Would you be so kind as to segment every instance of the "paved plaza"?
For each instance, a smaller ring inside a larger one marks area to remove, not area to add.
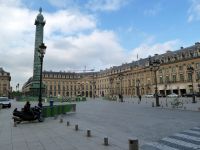
[[[140,149],[147,150],[172,150],[181,149],[192,150],[200,148],[200,113],[199,109],[200,105],[200,100],[196,104],[192,104],[190,98],[181,99],[184,103],[184,108],[172,109],[170,106],[171,99],[161,99],[161,108],[152,107],[152,103],[155,99],[143,99],[139,105],[137,98],[125,98],[123,103],[114,101],[103,100],[99,98],[91,99],[85,102],[77,102],[77,112],[59,116],[56,118],[46,118],[43,123],[33,122],[21,123],[14,128],[12,118],[12,112],[15,107],[21,108],[25,103],[12,101],[13,105],[11,109],[4,109],[0,110],[0,149],[3,150],[95,150],[128,150],[128,138],[139,140]],[[108,137],[109,146],[104,146],[103,141],[104,137]],[[92,137],[86,137],[86,132],[90,128]],[[75,132],[75,125],[78,124],[79,130]],[[63,123],[60,123],[60,118],[63,118]],[[67,126],[67,121],[70,121],[70,126]]]

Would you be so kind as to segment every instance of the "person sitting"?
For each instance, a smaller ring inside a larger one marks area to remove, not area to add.
[[[31,110],[31,106],[29,101],[27,101],[25,105],[24,104],[24,108],[23,111],[26,112],[30,112]]]

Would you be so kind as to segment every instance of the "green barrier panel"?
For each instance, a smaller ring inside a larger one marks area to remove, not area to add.
[[[51,108],[50,107],[46,107],[46,117],[50,117],[51,115]]]
[[[62,105],[58,105],[57,108],[57,114],[62,114]]]
[[[56,116],[55,115],[55,111],[54,107],[50,107],[50,117]]]
[[[76,104],[67,104],[65,105],[54,105],[53,107],[47,106],[43,106],[42,113],[44,118],[45,117],[53,117],[57,115],[63,114],[67,112],[75,112],[76,110]]]
[[[82,97],[82,101],[86,101],[86,97]]]

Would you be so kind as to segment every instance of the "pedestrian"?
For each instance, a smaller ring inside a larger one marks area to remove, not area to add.
[[[121,102],[123,102],[123,95],[121,95]]]
[[[141,95],[139,95],[139,100],[141,103]]]
[[[121,94],[117,95],[119,96],[119,100],[121,103]]]

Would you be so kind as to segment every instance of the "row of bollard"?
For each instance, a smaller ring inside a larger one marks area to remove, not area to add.
[[[138,141],[137,139],[136,139],[129,139],[129,150],[139,150],[138,144],[139,146]],[[108,138],[109,137],[104,137],[104,145],[107,146],[109,145]],[[91,137],[91,130],[87,129],[86,134],[87,137]],[[75,131],[78,131],[79,129],[78,124],[75,124]],[[68,120],[66,124],[68,126],[70,126],[70,122]],[[63,123],[63,119],[61,117],[60,122],[61,123]]]

